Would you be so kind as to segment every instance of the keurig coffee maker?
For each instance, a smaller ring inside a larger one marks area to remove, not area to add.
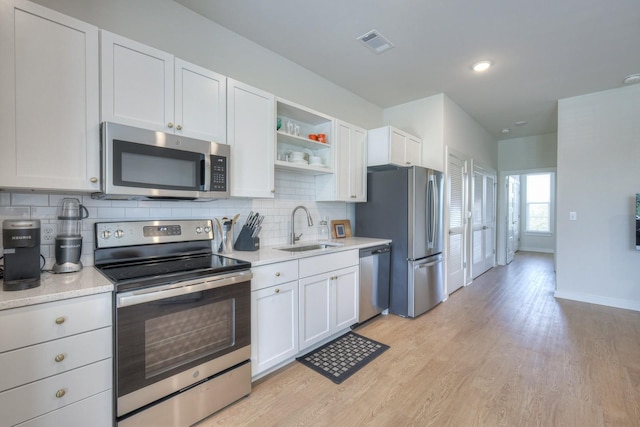
[[[61,200],[58,211],[58,233],[55,239],[55,263],[52,269],[52,273],[66,273],[78,271],[82,269],[82,264],[80,260],[82,247],[81,224],[81,220],[88,217],[88,211],[76,198],[65,198]]]
[[[40,267],[41,263],[40,250],[40,220],[4,220],[2,233],[4,264],[4,272],[3,291],[10,291],[22,290],[36,287],[40,285]]]

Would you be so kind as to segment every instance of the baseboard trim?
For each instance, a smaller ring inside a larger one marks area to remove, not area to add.
[[[614,298],[605,297],[594,295],[568,292],[556,291],[555,290],[554,297],[558,298],[606,306],[636,311],[640,311],[640,302]]]
[[[549,253],[555,253],[554,249],[545,248],[527,247],[520,247],[519,246],[518,251],[532,252]]]

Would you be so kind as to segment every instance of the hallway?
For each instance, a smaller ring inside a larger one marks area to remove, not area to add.
[[[256,383],[250,396],[199,423],[198,427],[251,425],[270,426],[352,426],[359,425],[382,426],[637,426],[640,419],[640,313],[554,298],[553,256],[549,254],[518,252],[512,264],[493,268],[431,311],[413,320],[391,315],[377,318],[356,332],[389,345],[390,349],[340,386],[336,385],[296,362]]]

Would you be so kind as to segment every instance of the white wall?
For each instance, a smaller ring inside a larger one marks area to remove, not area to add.
[[[443,100],[444,108],[444,137],[445,145],[457,152],[461,152],[469,156],[476,162],[489,169],[498,170],[497,157],[498,150],[497,149],[496,139],[483,128],[470,116],[466,112],[447,96],[445,95]]]
[[[34,0],[40,4],[107,30],[173,54],[178,57],[321,112],[368,129],[383,126],[383,109],[332,83],[304,68],[246,39],[170,0]]]
[[[498,168],[502,171],[518,171],[535,170],[547,168],[555,168],[557,165],[557,133],[551,133],[549,134],[540,135],[529,137],[513,138],[498,141]]]
[[[640,192],[640,85],[627,87],[559,100],[557,191],[557,297],[632,309],[640,311],[640,252],[635,250],[635,194]],[[569,221],[569,214],[577,211],[577,221]]]

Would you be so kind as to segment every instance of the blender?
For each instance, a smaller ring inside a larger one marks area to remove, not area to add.
[[[55,256],[56,262],[53,266],[52,273],[63,273],[76,272],[82,269],[82,264],[80,260],[82,247],[81,224],[81,220],[88,217],[88,211],[76,198],[65,198],[61,200],[58,212],[58,234],[55,239]]]

